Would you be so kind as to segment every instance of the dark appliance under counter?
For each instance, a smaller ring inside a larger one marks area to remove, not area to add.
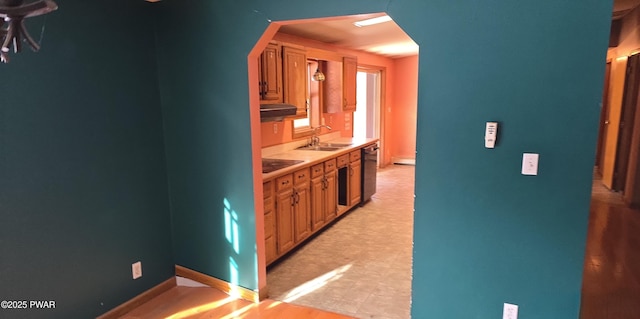
[[[376,188],[377,178],[376,180],[377,171],[378,151],[379,147],[378,147],[377,143],[372,145],[362,148],[362,157],[361,155],[362,162],[362,186],[361,184],[362,193],[360,206],[364,205],[368,201],[370,200],[372,196],[376,192]]]

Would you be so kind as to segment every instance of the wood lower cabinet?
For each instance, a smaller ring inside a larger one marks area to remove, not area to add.
[[[276,235],[276,219],[274,189],[274,181],[270,181],[263,184],[264,222],[265,229],[264,233],[265,239],[266,263],[268,264],[272,262],[277,258]]]
[[[301,170],[294,173],[294,185],[293,204],[292,206],[295,223],[295,227],[294,228],[295,234],[294,238],[296,243],[297,243],[307,238],[311,233],[311,220],[310,203],[309,172],[309,168]]]
[[[277,252],[279,256],[294,247],[295,242],[294,235],[294,213],[293,208],[294,202],[293,193],[293,175],[290,174],[276,179],[276,212]]]
[[[302,242],[315,232],[319,231],[338,216],[361,202],[361,148],[351,152],[281,176],[263,183],[264,197],[264,208],[266,263],[270,264]]]
[[[337,217],[337,212],[338,204],[337,199],[338,195],[337,186],[337,179],[336,160],[332,159],[324,163],[325,169],[325,199],[324,214],[325,222],[329,222]]]
[[[353,206],[359,204],[361,200],[362,186],[362,175],[361,150],[350,152],[349,177],[349,188],[348,192],[349,196],[349,206]]]
[[[270,205],[272,201],[267,197],[270,181],[263,184],[265,195],[264,203],[265,207],[265,243],[267,252],[267,264],[271,263],[279,256],[285,253],[291,249],[298,243],[310,236],[311,232],[311,208],[309,168],[297,171],[297,172],[280,177],[275,180],[275,196],[270,196],[271,198],[275,197],[275,203],[272,209]],[[269,236],[271,230],[275,233]],[[275,256],[274,253],[274,241],[275,243]],[[270,225],[276,225],[272,229]],[[269,213],[272,211],[276,213]]]
[[[316,231],[332,220],[337,216],[337,195],[336,162],[335,158],[330,160],[313,166],[312,169],[311,194],[312,211],[312,231]]]
[[[320,228],[325,224],[324,209],[325,187],[324,164],[323,163],[315,165],[311,168],[312,175],[311,184],[311,196],[312,230],[316,230]]]

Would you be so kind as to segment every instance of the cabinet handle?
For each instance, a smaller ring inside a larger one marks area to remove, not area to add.
[[[293,206],[297,203],[296,202],[295,198],[296,194],[295,190],[294,190],[291,195],[291,206]]]

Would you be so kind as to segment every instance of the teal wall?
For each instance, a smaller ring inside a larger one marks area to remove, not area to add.
[[[60,10],[47,15],[42,52],[14,54],[11,64],[1,65],[3,82],[0,88],[0,294],[3,299],[53,299],[58,303],[55,312],[20,312],[25,317],[83,318],[96,316],[172,276],[174,263],[256,290],[255,230],[247,83],[247,55],[270,21],[386,11],[421,45],[419,83],[413,300],[413,318],[499,318],[503,302],[519,303],[521,318],[577,318],[597,120],[611,3],[596,0],[482,1],[461,0],[245,1],[166,0],[156,4],[124,0],[97,1],[59,0]],[[491,120],[501,121],[499,146],[491,151],[483,147],[484,122]],[[521,152],[541,153],[539,176],[520,176]],[[143,279],[131,280],[130,263],[143,261]],[[42,16],[26,21],[35,36],[44,20]],[[226,212],[240,231],[227,238]]]
[[[611,6],[611,2],[594,0],[486,1],[457,0],[356,1],[224,1],[184,0],[159,3],[158,43],[160,87],[162,98],[177,263],[226,280],[232,280],[228,257],[238,262],[240,285],[256,289],[254,245],[250,134],[248,124],[247,55],[270,21],[386,11],[421,45],[420,62],[416,183],[413,300],[413,318],[500,318],[503,301],[519,304],[522,318],[577,318],[598,112]],[[223,198],[227,198],[238,215],[240,227],[240,254],[233,253],[224,235]],[[522,152],[540,152],[539,176],[521,176],[520,169]],[[484,149],[483,137],[485,121],[500,120],[500,139],[495,150]]]
[[[33,54],[27,47],[21,54],[11,54],[12,63],[0,65],[1,82],[0,91],[0,300],[55,300],[56,310],[24,311],[0,310],[1,318],[92,318],[130,299],[174,275],[174,263],[171,248],[170,218],[159,95],[158,91],[152,18],[148,3],[141,1],[117,0],[101,1],[59,0],[59,10],[42,17],[26,19],[27,26],[34,38],[39,39],[42,24],[47,21],[41,51]],[[134,281],[131,277],[131,263],[142,260],[144,277]]]

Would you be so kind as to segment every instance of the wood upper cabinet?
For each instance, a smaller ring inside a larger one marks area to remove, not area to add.
[[[283,103],[282,76],[281,46],[278,43],[272,42],[267,45],[267,46],[259,58],[259,65],[258,69],[259,73],[259,81],[260,103],[262,104],[277,103]]]
[[[291,104],[297,107],[296,117],[307,117],[307,104],[306,100],[307,96],[307,65],[306,52],[303,48],[299,48],[287,46],[282,46],[283,56],[283,80],[284,94],[283,98],[285,103]]]
[[[357,58],[351,57],[343,57],[343,100],[344,98],[343,107],[343,111],[356,111],[356,99],[357,93],[356,89],[357,75]]]
[[[357,63],[357,59],[353,57],[343,57],[341,61],[323,61],[322,64],[326,79],[323,83],[323,109],[325,113],[352,112],[356,110],[356,99]]]
[[[337,113],[342,112],[344,103],[343,94],[344,91],[343,86],[343,63],[336,61],[321,61],[322,70],[325,75],[325,81],[322,82],[322,93],[323,97],[322,101],[324,113]]]
[[[272,181],[263,183],[264,222],[265,232],[264,230],[265,244],[266,263],[269,264],[275,260],[278,254],[276,244],[276,223],[274,182]]]

